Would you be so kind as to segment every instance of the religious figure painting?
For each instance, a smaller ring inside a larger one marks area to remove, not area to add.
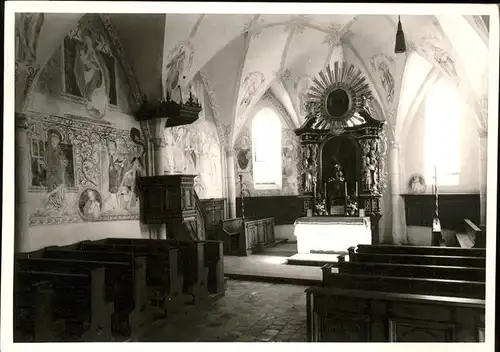
[[[201,118],[190,126],[179,126],[166,129],[164,134],[166,143],[165,154],[165,174],[193,174],[199,176],[195,179],[196,185],[195,189],[200,199],[221,197],[222,191],[222,163],[216,127],[214,123]]]
[[[90,221],[94,221],[99,219],[101,215],[102,205],[102,197],[98,190],[94,188],[84,188],[80,194],[78,198],[78,207],[80,214],[84,220]]]
[[[237,153],[236,160],[237,158],[238,171],[245,172],[243,171],[248,171],[250,165],[251,157],[251,149],[247,148],[243,149],[239,149]]]
[[[260,72],[250,72],[244,79],[242,83],[242,89],[244,92],[241,100],[239,106],[240,116],[251,103],[252,100],[258,92],[258,90],[265,80],[264,74]]]
[[[411,176],[408,182],[408,189],[410,193],[421,193],[425,192],[426,188],[426,185],[425,180],[423,176],[419,174],[416,174]]]
[[[383,88],[387,95],[388,102],[392,102],[394,98],[395,88],[395,81],[388,64],[394,65],[394,61],[393,58],[388,57],[382,54],[378,54],[373,56],[370,60],[371,66],[373,71],[377,72],[380,78]]]
[[[182,96],[178,88],[181,84],[184,73],[190,69],[193,61],[193,55],[194,53],[189,43],[181,42],[171,51],[165,61],[167,62],[164,68],[164,96],[169,95],[171,99],[178,103],[180,103]]]
[[[116,73],[115,66],[115,59],[105,39],[101,36],[96,35],[86,28],[78,27],[65,37],[64,42],[64,70],[65,92],[69,94],[83,98],[85,101],[85,108],[91,117],[101,119],[107,114],[108,104],[117,105]]]
[[[16,38],[16,59],[20,61],[35,62],[36,60],[36,53],[38,38],[40,34],[41,28],[44,22],[44,13],[16,13],[16,20],[15,32]]]
[[[62,210],[65,205],[65,197],[67,188],[75,187],[74,167],[73,158],[73,149],[72,145],[62,143],[63,139],[61,133],[55,129],[52,129],[47,132],[47,142],[40,140],[32,140],[31,145],[32,186],[41,187],[47,187],[47,194],[45,195],[46,207],[50,210]]]

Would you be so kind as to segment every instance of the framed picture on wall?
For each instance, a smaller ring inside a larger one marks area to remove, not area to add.
[[[426,185],[425,178],[420,174],[413,174],[409,179],[407,184],[408,192],[411,193],[415,194],[424,193],[426,189]]]

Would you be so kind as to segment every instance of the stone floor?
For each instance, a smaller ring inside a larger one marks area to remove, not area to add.
[[[171,317],[168,323],[151,331],[140,339],[141,342],[306,342],[306,313],[305,286],[298,286],[266,283],[229,280],[227,284],[226,295],[204,311]]]

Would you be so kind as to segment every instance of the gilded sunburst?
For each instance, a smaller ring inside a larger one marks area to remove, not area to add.
[[[357,113],[363,108],[364,100],[370,101],[373,97],[369,86],[361,70],[357,69],[354,65],[336,61],[332,70],[329,64],[324,70],[320,71],[317,77],[313,79],[313,83],[307,95],[308,100],[307,107],[308,115],[316,117],[316,120],[313,126],[316,129],[327,129],[340,131],[347,127],[357,126],[365,123],[365,119]]]

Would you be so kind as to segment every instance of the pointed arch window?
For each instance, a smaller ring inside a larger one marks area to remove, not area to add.
[[[282,128],[280,119],[276,112],[269,108],[263,108],[255,116],[252,122],[252,142],[253,176],[255,189],[281,189],[282,183],[281,150],[281,133]]]
[[[435,167],[436,168],[438,180],[438,184],[442,186],[455,186],[459,184],[460,160],[460,140],[462,117],[461,101],[457,90],[455,86],[443,78],[436,82],[426,98],[425,105],[425,132],[426,178],[429,184],[434,184]]]

